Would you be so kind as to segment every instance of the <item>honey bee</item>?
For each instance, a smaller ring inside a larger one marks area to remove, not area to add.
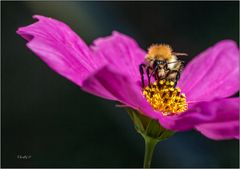
[[[171,47],[169,45],[161,44],[156,44],[158,45],[153,45],[148,49],[148,53],[145,57],[145,63],[139,65],[139,69],[141,76],[142,83],[142,87],[144,87],[144,70],[145,68],[148,80],[148,85],[150,84],[151,78],[152,77],[156,78],[154,79],[156,80],[161,80],[163,79],[172,81],[176,84],[174,86],[175,86],[180,77],[180,74],[183,68],[183,61],[178,59],[177,56],[187,56],[187,54],[185,53],[181,53],[173,52]]]

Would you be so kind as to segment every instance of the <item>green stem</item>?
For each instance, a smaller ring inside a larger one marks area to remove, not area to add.
[[[150,168],[153,154],[155,147],[158,142],[159,141],[155,139],[150,137],[144,137],[145,143],[145,148],[144,163],[143,168]]]

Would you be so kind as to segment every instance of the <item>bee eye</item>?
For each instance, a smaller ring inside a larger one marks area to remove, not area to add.
[[[160,60],[155,60],[153,66],[154,64],[154,67],[159,65],[163,65],[166,64],[166,61]]]
[[[159,64],[165,64],[165,61],[159,61]]]
[[[158,65],[162,64],[160,62],[162,61],[156,60],[155,60],[153,64],[153,67],[158,67]]]

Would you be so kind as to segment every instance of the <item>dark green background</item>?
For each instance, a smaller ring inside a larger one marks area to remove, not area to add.
[[[2,14],[2,54],[1,61],[2,87],[2,167],[142,167],[144,148],[143,139],[135,131],[125,110],[116,107],[114,102],[105,100],[83,92],[79,87],[52,71],[25,46],[26,42],[15,33],[18,27],[33,23],[32,14],[40,14],[52,17],[63,21],[75,30],[88,44],[97,37],[109,35],[114,29],[132,36],[145,50],[152,43],[161,42],[170,44],[176,51],[187,52],[190,56],[185,59],[186,63],[197,54],[222,39],[232,39],[238,42],[239,32],[239,2],[234,2],[1,2]],[[153,160],[152,167],[239,167],[239,142],[235,140],[227,141],[216,141],[210,140],[195,131],[178,133],[168,140],[160,143],[157,148]],[[28,160],[18,159],[16,155],[32,155]]]

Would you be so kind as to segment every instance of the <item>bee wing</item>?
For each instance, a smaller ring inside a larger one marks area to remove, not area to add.
[[[173,52],[172,53],[173,55],[178,56],[188,56],[188,54],[186,53]]]

